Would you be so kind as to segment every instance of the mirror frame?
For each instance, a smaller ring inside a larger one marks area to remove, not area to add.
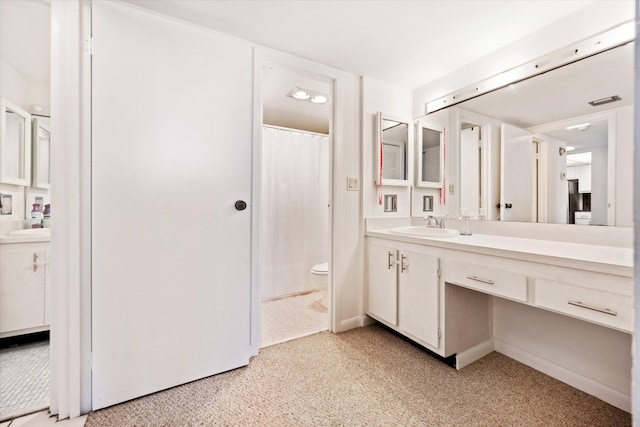
[[[416,153],[416,163],[415,186],[423,188],[436,188],[440,189],[443,187],[444,179],[444,169],[445,163],[444,159],[445,149],[445,137],[446,127],[442,126],[436,125],[423,119],[420,119],[415,122],[415,135],[416,147],[414,152]],[[439,132],[440,134],[439,153],[438,166],[439,168],[437,181],[422,181],[423,172],[423,156],[421,155],[423,147],[422,132],[423,129],[427,129]]]
[[[51,187],[50,176],[51,171],[50,166],[50,157],[52,140],[51,135],[51,128],[42,118],[36,117],[32,121],[33,125],[32,134],[33,143],[32,152],[33,156],[32,165],[32,186],[37,188],[48,189]],[[39,132],[42,129],[49,133],[49,150],[46,161],[49,163],[49,180],[41,179],[40,161],[43,154],[40,147],[40,143]]]
[[[23,142],[18,161],[23,164],[20,165],[21,171],[21,176],[7,176],[0,166],[0,183],[26,186],[30,186],[31,176],[31,131],[32,127],[31,120],[31,114],[11,102],[5,98],[0,98],[0,152],[7,143],[7,116],[6,114],[8,110],[18,115],[24,119],[23,138]]]
[[[412,120],[379,111],[376,113],[375,132],[376,138],[375,142],[376,152],[376,165],[374,169],[376,173],[375,182],[376,186],[398,186],[411,187],[413,179],[413,160],[414,156],[413,131]],[[407,125],[407,144],[406,151],[405,173],[406,179],[387,179],[383,178],[383,156],[382,152],[383,140],[383,136],[382,123],[383,119],[386,119],[399,122]]]

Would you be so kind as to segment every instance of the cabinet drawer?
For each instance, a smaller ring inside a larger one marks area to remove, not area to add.
[[[451,261],[446,265],[445,281],[450,283],[459,285],[486,293],[511,299],[525,302],[527,299],[527,278],[525,274],[511,272],[457,261]]]
[[[633,317],[633,299],[629,296],[611,293],[600,290],[576,286],[563,283],[540,279],[535,280],[535,305],[558,312],[606,326],[612,327],[631,332]]]

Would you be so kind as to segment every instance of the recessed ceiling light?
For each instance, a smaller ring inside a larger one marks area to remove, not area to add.
[[[317,104],[323,104],[328,102],[328,97],[327,97],[323,95],[316,95],[312,97],[311,97],[310,101]]]
[[[296,88],[292,90],[291,95],[293,98],[300,100],[306,100],[310,98],[310,94],[306,91],[302,89],[298,88]]]

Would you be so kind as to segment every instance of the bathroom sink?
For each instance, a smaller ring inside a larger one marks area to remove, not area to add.
[[[50,228],[35,228],[33,229],[22,229],[10,231],[7,236],[18,236],[27,237],[34,236],[32,237],[39,236],[50,236]]]
[[[394,234],[418,237],[435,237],[440,238],[455,237],[459,235],[458,231],[456,230],[444,228],[434,228],[423,226],[410,226],[404,227],[393,228],[388,231],[393,234]]]

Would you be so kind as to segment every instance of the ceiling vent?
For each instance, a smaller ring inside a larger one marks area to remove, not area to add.
[[[619,96],[615,95],[613,96],[607,97],[588,102],[591,105],[595,107],[622,100]]]

